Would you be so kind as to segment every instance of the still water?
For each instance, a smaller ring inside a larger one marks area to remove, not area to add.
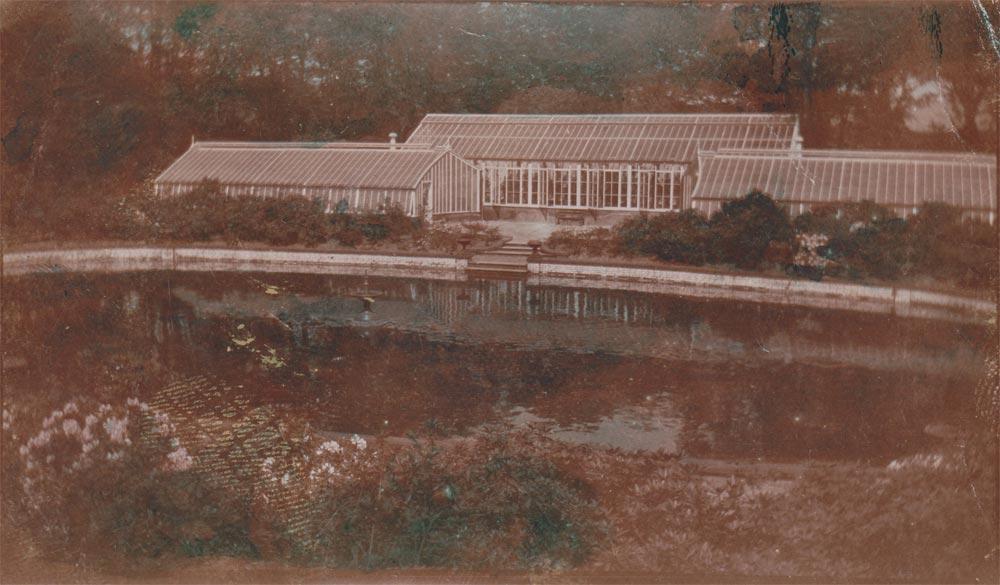
[[[414,432],[467,436],[491,421],[538,425],[560,439],[626,449],[659,450],[685,457],[772,461],[826,460],[879,462],[931,448],[941,439],[927,429],[958,428],[971,414],[974,386],[982,371],[982,326],[717,300],[701,301],[662,295],[532,286],[516,281],[447,282],[411,279],[224,273],[137,273],[113,275],[48,274],[8,279],[4,287],[4,350],[5,406],[41,419],[68,399],[85,395],[103,401],[131,397],[187,408],[228,409],[265,405],[308,423],[317,431],[399,436]],[[165,389],[196,375],[206,378],[222,392],[165,394]]]

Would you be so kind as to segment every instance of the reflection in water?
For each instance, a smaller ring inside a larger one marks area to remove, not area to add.
[[[934,440],[921,431],[927,423],[956,422],[967,416],[982,358],[975,349],[985,332],[976,327],[877,316],[716,301],[701,302],[660,295],[530,286],[522,282],[482,281],[467,283],[346,277],[148,273],[108,276],[51,275],[10,279],[4,324],[11,342],[4,357],[10,396],[26,410],[45,413],[62,400],[82,393],[102,399],[112,396],[152,396],[180,377],[210,373],[235,393],[227,408],[275,408],[295,415],[320,430],[399,435],[428,426],[445,433],[469,433],[499,416],[517,424],[541,424],[562,439],[629,449],[649,449],[705,457],[883,459],[915,451]],[[375,299],[366,312],[361,296]]]

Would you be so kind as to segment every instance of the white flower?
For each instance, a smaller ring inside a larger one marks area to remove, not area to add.
[[[43,420],[43,428],[47,428],[52,426],[56,420],[61,418],[63,414],[61,410],[56,410],[51,413],[50,416]]]
[[[181,446],[167,455],[167,458],[170,464],[169,468],[174,471],[184,471],[191,468],[193,464],[193,458],[190,456],[185,447]]]
[[[126,437],[128,421],[128,417],[127,416],[120,419],[115,417],[108,417],[104,422],[104,428],[112,442],[117,443],[126,443]]]
[[[73,419],[65,419],[62,426],[64,434],[68,436],[79,434],[81,429],[79,424],[77,420]]]
[[[29,448],[41,447],[46,445],[50,442],[52,435],[52,431],[45,429],[29,440],[28,445]]]
[[[351,441],[356,448],[360,450],[366,449],[367,443],[365,439],[356,434],[351,436]]]
[[[123,451],[115,451],[107,453],[106,457],[108,461],[115,461],[120,459],[123,455]]]
[[[334,440],[330,440],[321,444],[317,450],[315,454],[319,455],[325,452],[333,453],[334,454],[342,452],[342,447]]]

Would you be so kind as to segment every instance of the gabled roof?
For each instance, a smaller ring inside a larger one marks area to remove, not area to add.
[[[728,148],[791,149],[800,143],[797,116],[788,114],[643,114],[573,115],[428,114],[410,136],[407,142],[450,146],[455,153],[466,159],[605,162],[695,162],[699,150]]]
[[[939,201],[969,210],[989,211],[996,208],[996,158],[991,155],[902,151],[803,150],[797,153],[768,151],[746,152],[703,152],[700,158],[698,180],[692,194],[692,200],[714,200],[739,198],[755,188],[767,193],[779,201],[816,204],[870,200],[889,207],[916,207],[924,202]]]
[[[211,178],[225,184],[261,185],[295,187],[337,187],[383,189],[414,189],[427,171],[441,157],[449,154],[445,151],[424,146],[353,143],[273,143],[197,142],[155,180],[160,184],[194,183]]]

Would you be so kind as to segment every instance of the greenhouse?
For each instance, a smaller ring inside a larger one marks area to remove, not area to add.
[[[605,115],[499,115],[428,114],[409,137],[407,144],[446,146],[481,169],[480,187],[483,205],[518,208],[639,211],[670,211],[685,208],[693,186],[695,165],[700,150],[728,148],[793,150],[801,147],[797,116],[781,114],[627,114]]]
[[[725,202],[742,196],[755,189],[765,192],[786,207],[793,216],[818,206],[833,206],[868,200],[891,209],[903,217],[913,214],[926,202],[941,202],[957,207],[970,217],[994,222],[996,209],[996,158],[990,155],[917,152],[820,150],[786,151],[747,151],[721,150],[717,152],[703,152],[700,157],[698,182],[692,195],[692,207],[706,214],[717,212]]]
[[[373,211],[392,205],[398,206],[411,216],[422,214],[428,218],[445,215],[476,213],[480,210],[476,169],[446,149],[386,143],[261,143],[239,142],[194,142],[190,148],[155,180],[155,191],[158,196],[179,195],[190,191],[204,180],[218,181],[224,195],[270,197],[300,195],[321,201],[328,213],[342,207],[352,211]]]

